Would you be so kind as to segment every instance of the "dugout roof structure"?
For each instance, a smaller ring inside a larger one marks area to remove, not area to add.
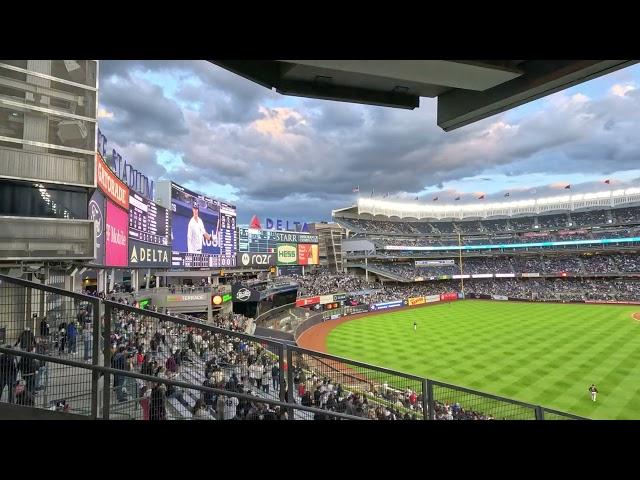
[[[287,95],[407,109],[419,108],[421,97],[437,98],[437,125],[446,131],[450,131],[559,91],[634,64],[637,60],[276,60],[272,61],[210,60],[215,64],[265,87]]]

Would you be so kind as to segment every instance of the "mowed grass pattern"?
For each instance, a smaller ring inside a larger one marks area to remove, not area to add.
[[[640,311],[640,307],[603,305],[523,303],[466,300],[408,310],[384,313],[346,322],[332,330],[327,339],[328,353],[560,410],[595,419],[640,419],[640,322],[632,319],[632,313]],[[589,399],[588,386],[594,382],[600,391],[596,404]],[[413,321],[418,323],[417,333],[413,331]]]

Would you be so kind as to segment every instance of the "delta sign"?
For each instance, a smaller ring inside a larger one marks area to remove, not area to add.
[[[284,220],[280,219],[274,219],[266,217],[264,227],[257,216],[258,215],[253,215],[249,229],[262,230],[291,231],[300,232],[309,232],[309,225],[305,222]]]

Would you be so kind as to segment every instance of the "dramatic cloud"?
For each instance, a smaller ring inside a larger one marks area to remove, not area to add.
[[[237,204],[241,222],[247,222],[253,213],[302,220],[329,220],[332,209],[349,206],[356,200],[352,190],[358,184],[362,196],[389,194],[398,197],[429,201],[438,194],[440,201],[452,201],[460,195],[461,201],[474,201],[481,191],[487,191],[486,199],[502,197],[508,190],[513,198],[554,190],[550,185],[557,182],[580,189],[575,177],[586,173],[605,176],[638,168],[640,137],[635,131],[640,117],[640,91],[636,87],[639,68],[596,80],[601,92],[594,94],[588,83],[543,99],[530,112],[516,119],[507,112],[446,134],[436,126],[436,100],[423,98],[419,109],[411,111],[282,96],[204,61],[102,61],[100,73],[100,128],[112,144],[117,146],[136,167],[157,180],[170,179],[215,196],[228,198]],[[517,185],[519,177],[537,175],[535,185]],[[508,177],[517,183],[505,186]]]

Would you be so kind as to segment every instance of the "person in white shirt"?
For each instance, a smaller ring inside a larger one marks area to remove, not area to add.
[[[223,420],[229,420],[233,419],[236,415],[236,409],[240,401],[235,397],[227,397],[223,399]]]
[[[188,227],[187,241],[188,249],[188,253],[202,253],[202,248],[204,239],[210,241],[212,237],[206,230],[203,222],[201,218],[199,218],[199,206],[197,202],[193,202],[192,209],[193,215],[189,222]]]
[[[263,368],[257,362],[252,364],[249,368],[249,373],[250,381],[252,386],[257,385],[258,389],[261,387]]]

